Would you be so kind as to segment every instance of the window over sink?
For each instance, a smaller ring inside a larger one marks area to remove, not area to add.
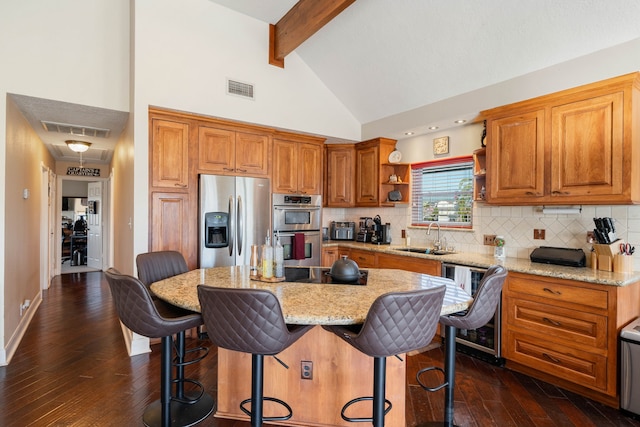
[[[473,198],[473,158],[469,156],[458,157],[412,164],[412,225],[418,226],[436,222],[442,227],[455,228],[472,228]]]

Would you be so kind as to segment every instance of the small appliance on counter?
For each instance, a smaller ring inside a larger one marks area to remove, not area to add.
[[[371,228],[372,226],[372,217],[360,217],[359,226],[359,230],[356,237],[356,242],[364,242],[366,243],[371,242],[372,232]]]
[[[354,240],[356,236],[355,229],[355,222],[349,222],[341,221],[343,222],[332,221],[330,224],[330,240]]]
[[[584,267],[586,264],[586,257],[583,249],[548,247],[543,246],[535,249],[530,255],[530,259],[532,262],[536,262],[557,265],[577,267]]]
[[[376,244],[391,244],[391,236],[390,223],[382,224],[382,221],[379,215],[376,215],[373,219],[373,224],[371,227],[371,243]]]

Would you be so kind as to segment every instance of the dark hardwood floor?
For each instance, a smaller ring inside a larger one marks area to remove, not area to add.
[[[102,272],[66,274],[55,278],[10,364],[0,368],[0,426],[129,426],[142,425],[141,416],[146,405],[159,397],[159,345],[154,345],[152,353],[131,357],[127,355],[107,283]],[[511,426],[640,426],[639,422],[623,416],[616,410],[550,385],[459,353],[456,360],[457,372],[456,378],[455,423],[462,427]],[[430,393],[421,389],[415,381],[415,374],[422,366],[442,365],[442,350],[436,349],[408,358],[407,426],[415,426],[442,418],[443,392]],[[214,347],[202,363],[187,367],[187,375],[201,380],[210,394],[216,396],[216,355]],[[248,427],[250,423],[217,419],[212,416],[199,425],[217,427]]]

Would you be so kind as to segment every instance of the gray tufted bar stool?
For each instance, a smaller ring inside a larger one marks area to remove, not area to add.
[[[180,309],[154,299],[145,285],[135,277],[122,274],[112,268],[105,272],[118,315],[122,323],[133,332],[149,338],[161,338],[161,398],[147,406],[143,415],[143,423],[147,426],[191,426],[203,420],[213,412],[214,406],[213,398],[204,391],[204,387],[196,380],[185,380],[195,385],[199,390],[191,395],[174,398],[171,394],[171,358],[173,341],[172,336],[186,330],[200,326],[203,322],[201,314]],[[207,354],[205,349],[205,354],[193,361],[199,360]]]
[[[392,409],[392,403],[385,398],[386,376],[386,357],[394,356],[427,346],[434,337],[443,303],[445,285],[435,288],[415,291],[390,293],[379,296],[372,305],[363,324],[344,326],[323,326],[324,329],[333,333],[363,353],[374,358],[373,389],[373,396],[358,397],[346,403],[341,410],[341,417],[347,422],[372,422],[374,427],[383,427],[385,415]],[[361,401],[372,401],[373,413],[371,417],[362,418],[348,417],[345,413],[350,406]]]
[[[500,298],[503,285],[507,275],[507,271],[503,266],[495,265],[487,269],[480,282],[473,301],[467,310],[463,312],[440,317],[439,321],[445,328],[445,345],[446,351],[444,365],[444,369],[433,366],[421,369],[416,376],[417,382],[426,390],[433,392],[445,388],[444,421],[429,423],[428,426],[442,426],[453,427],[453,410],[454,394],[456,339],[457,329],[476,329],[486,324],[494,315]],[[445,378],[442,384],[432,387],[426,386],[420,377],[423,373],[434,370],[442,372]]]
[[[277,398],[264,396],[263,389],[264,355],[274,356],[289,347],[314,326],[310,325],[286,325],[279,302],[275,294],[265,290],[245,288],[222,288],[199,285],[197,289],[202,313],[209,338],[217,346],[225,349],[252,354],[252,374],[251,397],[239,403],[241,410],[251,418],[251,427],[261,427],[264,421],[282,421],[290,419],[293,414],[291,407],[285,402]],[[263,401],[275,402],[287,410],[287,415],[265,417],[263,413]],[[251,410],[246,409],[247,403],[251,403]]]
[[[139,254],[136,258],[136,264],[138,272],[138,277],[149,290],[156,306],[160,306],[164,309],[175,310],[180,310],[176,307],[172,306],[157,298],[150,289],[150,285],[155,282],[184,273],[189,271],[186,261],[180,252],[169,250],[157,251]],[[193,380],[185,378],[184,371],[184,367],[190,364],[195,363],[202,359],[201,357],[187,361],[186,356],[192,353],[196,353],[209,352],[205,347],[198,347],[186,350],[186,332],[184,330],[177,333],[175,337],[176,358],[173,362],[175,369],[175,377],[173,380],[175,387],[174,399],[185,403],[189,403],[190,399],[185,396],[184,389],[185,382],[193,382]],[[196,314],[186,310],[182,310],[184,314]]]

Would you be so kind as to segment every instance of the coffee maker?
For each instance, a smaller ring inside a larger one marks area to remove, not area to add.
[[[359,229],[356,238],[356,242],[371,242],[372,234],[371,226],[372,218],[370,217],[360,217],[359,225]]]
[[[376,215],[373,220],[373,224],[371,228],[372,232],[371,239],[371,243],[378,244],[390,244],[391,240],[390,223],[385,223],[383,226],[380,216]]]

